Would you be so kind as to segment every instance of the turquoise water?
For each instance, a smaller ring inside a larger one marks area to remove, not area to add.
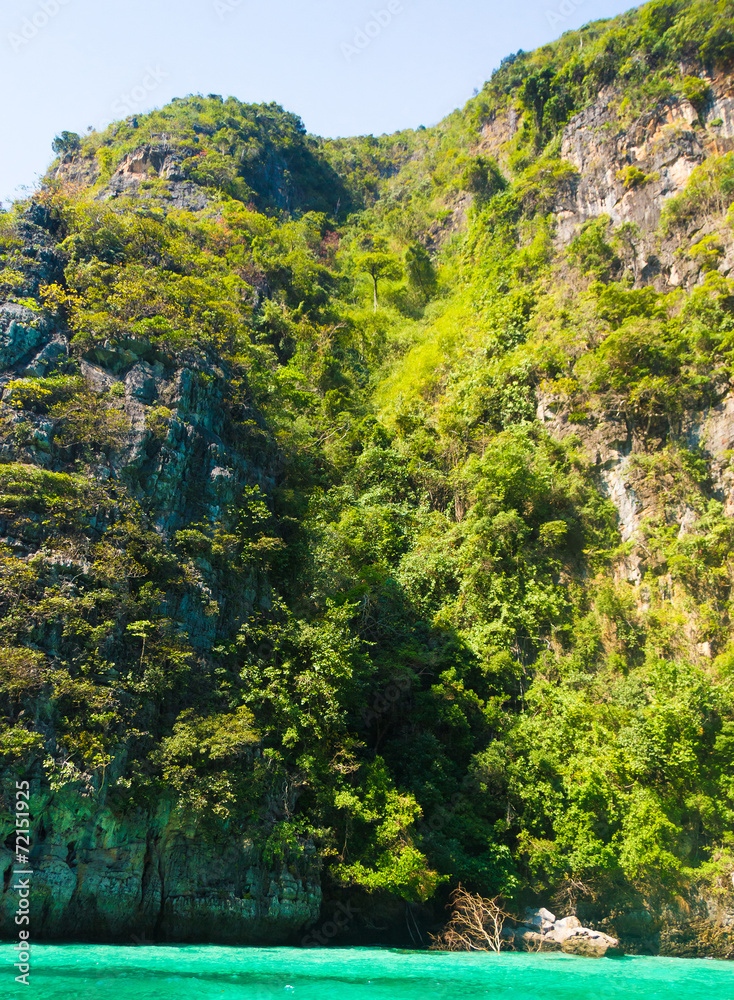
[[[670,1000],[734,1000],[734,963],[650,958],[586,959],[562,955],[490,954],[453,954],[430,952],[407,952],[379,949],[251,949],[208,946],[166,947],[118,947],[82,945],[34,946],[30,988],[14,983],[12,948],[4,944],[0,948],[0,998],[22,996],[43,1000],[226,1000],[237,998],[312,1000],[403,1000],[493,997],[499,1000]]]

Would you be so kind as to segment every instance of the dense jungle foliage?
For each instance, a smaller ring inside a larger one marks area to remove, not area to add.
[[[560,130],[603,87],[615,84],[619,127],[668,97],[706,100],[703,70],[726,70],[734,59],[734,10],[728,2],[657,0],[635,12],[566,34],[555,44],[507,58],[478,95],[439,126],[380,138],[317,140],[277,105],[253,106],[217,96],[189,97],[83,137],[60,135],[55,149],[85,174],[50,176],[39,195],[0,215],[2,296],[61,331],[70,345],[42,374],[11,372],[2,397],[0,479],[0,752],[7,773],[106,797],[121,815],[169,796],[213,839],[242,828],[264,845],[266,859],[296,859],[313,842],[331,884],[386,891],[413,901],[441,897],[458,883],[490,895],[531,890],[570,899],[624,887],[677,886],[683,878],[716,881],[734,853],[734,649],[731,617],[734,523],[712,481],[706,458],[678,433],[682,416],[720,401],[734,369],[734,288],[718,269],[731,221],[734,153],[710,157],[665,211],[660,231],[685,232],[685,220],[707,214],[719,235],[684,247],[708,275],[693,291],[661,290],[637,281],[634,230],[599,216],[564,246],[555,239],[552,200],[575,168],[560,159]],[[639,534],[622,541],[615,509],[582,446],[583,437],[610,419],[637,441],[631,463],[649,511]],[[202,480],[177,481],[174,457],[185,449],[193,412],[232,469],[217,503]],[[139,183],[103,196],[123,159],[143,147],[174,160],[181,179],[204,190],[208,204],[196,211],[174,206],[174,180],[151,168]],[[480,129],[511,109],[521,117],[503,168],[477,146]],[[142,360],[170,394],[141,399],[143,418],[126,404],[125,372]],[[565,407],[577,432],[557,439],[536,416],[540,397]],[[125,442],[138,435],[133,461]],[[634,555],[641,577],[626,572]]]

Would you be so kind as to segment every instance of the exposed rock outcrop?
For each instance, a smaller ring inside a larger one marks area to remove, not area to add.
[[[647,234],[656,230],[666,200],[684,188],[693,170],[708,154],[726,152],[734,146],[734,84],[731,77],[721,75],[710,79],[711,96],[702,114],[683,98],[671,97],[626,126],[619,119],[620,93],[613,88],[604,89],[594,102],[572,118],[562,133],[561,156],[576,167],[578,174],[557,211],[559,235],[565,242],[571,238],[580,223],[602,214],[608,214],[613,223],[634,222]],[[630,183],[627,167],[639,171],[637,183]]]
[[[143,145],[123,158],[107,181],[103,181],[98,197],[103,202],[127,194],[132,194],[139,198],[159,198],[168,206],[189,211],[198,211],[206,207],[208,200],[205,190],[199,185],[187,179],[182,167],[183,155],[166,141],[164,136],[159,143]],[[52,179],[71,186],[98,184],[103,177],[97,159],[92,155],[67,154],[53,171]],[[156,192],[147,190],[143,183],[152,179],[164,182]]]
[[[190,211],[198,211],[206,207],[208,199],[203,188],[187,179],[182,167],[183,155],[164,143],[156,146],[146,145],[136,150],[123,159],[110,179],[100,197],[105,201],[131,192],[140,197],[145,197],[146,192],[140,190],[141,183],[152,178],[166,182],[164,190],[157,194],[173,207]]]
[[[225,840],[209,838],[200,826],[195,829],[165,801],[149,812],[139,811],[123,816],[109,808],[104,794],[87,787],[78,796],[45,794],[33,798],[31,906],[34,938],[130,942],[136,939],[185,942],[283,943],[318,918],[321,895],[316,851],[269,866],[263,863],[262,852],[244,832]],[[0,933],[11,936],[18,894],[7,890],[14,857],[8,847],[0,847],[0,870],[6,873],[5,891],[0,899]]]
[[[239,829],[208,828],[174,807],[170,796],[148,806],[127,804],[108,788],[124,771],[126,750],[122,746],[101,780],[76,771],[62,792],[50,789],[37,768],[32,777],[31,844],[33,934],[36,939],[78,939],[128,942],[134,937],[147,940],[285,943],[318,918],[321,895],[318,857],[308,844],[281,853],[279,860],[265,861],[264,844],[278,814]],[[245,489],[271,490],[275,473],[274,451],[250,403],[246,385],[235,398],[231,373],[202,350],[163,354],[149,341],[133,337],[92,348],[79,358],[80,396],[87,394],[92,411],[110,416],[117,430],[96,457],[95,477],[100,481],[124,480],[131,495],[150,513],[151,526],[166,544],[182,526],[207,516],[231,531],[237,524],[232,509]],[[64,469],[67,458],[51,443],[60,426],[57,415],[18,410],[8,403],[16,380],[54,373],[55,361],[67,359],[69,335],[60,316],[11,300],[0,307],[0,387],[4,459],[52,472]],[[220,633],[269,598],[255,561],[235,583],[223,578],[214,556],[202,550],[187,558],[186,585],[172,587],[165,597],[172,628],[186,628],[195,654],[211,648]],[[17,894],[11,888],[14,821],[7,808],[15,793],[13,772],[3,775],[0,868],[5,877],[0,899],[0,935],[13,936]],[[28,290],[54,280],[61,267],[54,241],[30,213],[25,222],[29,254],[21,263]],[[81,551],[45,552],[47,563],[59,562],[74,580],[90,571],[88,554]],[[24,563],[38,557],[38,546],[9,536],[3,520],[0,539]],[[61,662],[52,626],[49,630],[49,654]]]
[[[558,951],[588,957],[618,957],[624,954],[617,939],[605,933],[582,926],[581,922],[576,916],[568,916],[557,920],[551,912],[542,907],[538,909],[527,908],[522,924],[514,928],[507,927],[503,931],[503,937],[516,949],[530,951]]]

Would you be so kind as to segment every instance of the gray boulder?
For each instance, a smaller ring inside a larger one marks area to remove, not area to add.
[[[588,957],[608,957],[621,956],[623,952],[617,939],[606,934],[583,926],[578,918],[572,915],[557,920],[551,912],[542,908],[527,908],[522,923],[517,927],[503,929],[503,937],[514,949],[526,951],[558,951]]]
[[[590,929],[581,927],[576,929],[560,944],[564,953],[596,958],[607,957],[619,957],[624,954],[617,939],[601,932],[597,932]]]
[[[0,366],[3,370],[13,367],[25,357],[30,359],[49,338],[51,331],[51,324],[46,314],[29,308],[24,304],[12,302],[5,302],[0,307]]]
[[[547,933],[547,937],[561,945],[569,938],[575,935],[582,929],[582,925],[579,919],[574,916],[568,916],[556,921]]]
[[[524,925],[533,928],[538,928],[544,931],[552,927],[556,920],[555,916],[548,910],[543,907],[535,909],[528,906],[525,911]]]

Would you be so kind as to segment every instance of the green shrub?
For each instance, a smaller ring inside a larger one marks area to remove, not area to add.
[[[64,375],[46,378],[25,378],[17,379],[11,382],[4,395],[4,400],[12,406],[18,409],[28,409],[38,413],[47,413],[50,407],[83,391],[87,386],[81,377]]]
[[[602,215],[583,224],[579,233],[570,243],[567,251],[569,256],[577,265],[583,274],[592,276],[600,281],[608,282],[620,267],[620,260],[608,238],[610,234],[610,220],[608,216]]]

